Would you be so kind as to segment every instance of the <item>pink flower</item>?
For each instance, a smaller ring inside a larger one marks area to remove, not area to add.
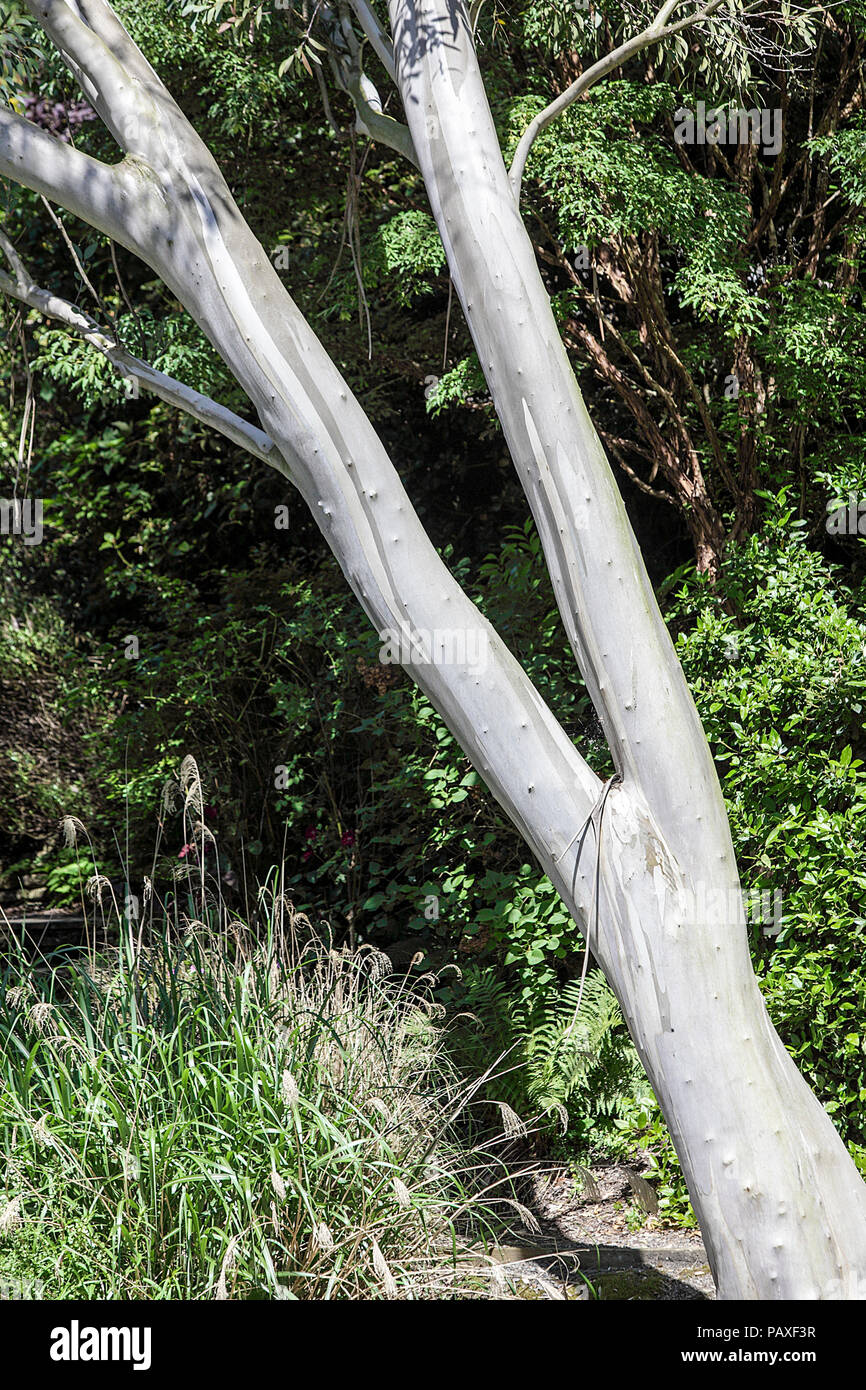
[[[305,837],[307,842],[311,844],[315,843],[318,837],[318,832],[315,827],[310,827],[306,830]]]
[[[307,862],[312,856],[312,851],[308,849],[302,853],[301,858],[302,862]]]
[[[178,857],[182,859],[186,857],[189,853],[196,854],[196,847],[194,843],[188,843],[183,846],[180,851]]]
[[[341,840],[341,845],[345,848],[351,847],[355,845],[356,839],[355,832],[346,830],[342,833]]]

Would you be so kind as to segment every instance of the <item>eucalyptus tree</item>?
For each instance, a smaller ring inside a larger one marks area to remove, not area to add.
[[[734,852],[718,779],[698,716],[661,615],[615,481],[568,361],[520,212],[521,172],[534,135],[568,103],[634,53],[676,39],[682,29],[740,15],[742,6],[670,0],[532,120],[509,172],[503,161],[463,0],[391,0],[388,25],[362,0],[313,13],[333,77],[355,103],[359,127],[403,153],[420,170],[460,303],[541,539],[564,627],[610,746],[617,774],[603,786],[503,643],[459,586],[430,541],[370,420],[282,284],[205,145],[106,0],[26,0],[26,8],[51,40],[124,155],[113,165],[92,157],[8,108],[0,111],[0,175],[50,199],[141,258],[157,273],[218,350],[257,413],[255,426],[131,354],[111,328],[32,280],[23,256],[6,235],[0,245],[8,263],[0,289],[84,337],[128,377],[209,425],[290,480],[304,498],[369,620],[393,647],[438,710],[559,891],[615,990],[676,1144],[722,1298],[862,1297],[866,1288],[866,1188],[826,1113],[805,1083],[772,1027],[751,966]],[[365,45],[399,92],[406,124],[394,120],[364,69]]]

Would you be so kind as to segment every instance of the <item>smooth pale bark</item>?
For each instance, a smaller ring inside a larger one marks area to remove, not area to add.
[[[572,372],[504,166],[463,6],[448,0],[414,4],[392,0],[392,18],[401,95],[453,279],[518,473],[533,513],[567,634],[603,726],[618,772],[641,787],[670,843],[679,853],[690,847],[715,879],[717,870],[705,864],[724,853],[724,887],[736,886],[736,870],[725,810],[709,749],[626,514],[622,499]]]
[[[601,842],[606,892],[593,949],[622,1002],[634,1039],[675,1139],[722,1297],[761,1297],[866,1296],[866,1188],[829,1119],[801,1078],[770,1024],[751,965],[732,842],[720,787],[702,727],[649,582],[614,479],[574,378],[505,168],[474,50],[468,14],[460,0],[390,0],[399,88],[416,152],[457,291],[512,455],[538,528],[563,621],[625,785],[612,794]]]
[[[541,531],[563,615],[624,778],[594,815],[601,856],[598,934],[594,925],[594,836],[577,862],[580,829],[599,800],[600,785],[520,668],[438,558],[371,424],[289,296],[242,216],[208,152],[103,0],[27,0],[128,155],[115,171],[55,144],[13,114],[0,116],[0,173],[49,195],[140,255],[164,280],[213,342],[251,399],[274,449],[267,456],[299,488],[371,621],[380,632],[470,631],[485,639],[487,664],[414,662],[409,670],[436,706],[585,929],[619,998],[681,1155],[721,1297],[862,1297],[866,1291],[866,1190],[825,1113],[805,1085],[771,1028],[749,962],[743,918],[726,907],[737,876],[721,796],[702,731],[665,630],[616,488],[561,349],[497,148],[462,9],[397,7],[397,64],[414,141],[465,309]],[[712,907],[697,920],[682,907],[702,882]]]
[[[75,305],[35,284],[8,239],[0,231],[0,248],[14,266],[14,276],[0,271],[0,291],[34,309],[46,317],[60,322],[102,353],[118,373],[209,427],[217,430],[237,445],[268,464],[276,446],[265,433],[201,393],[155,369],[149,364],[131,354],[119,344],[112,333]]]

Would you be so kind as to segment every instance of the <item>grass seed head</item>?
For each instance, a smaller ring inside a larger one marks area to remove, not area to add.
[[[282,1074],[281,1083],[281,1094],[285,1103],[291,1107],[297,1106],[300,1099],[300,1093],[294,1077],[289,1069],[284,1069]]]

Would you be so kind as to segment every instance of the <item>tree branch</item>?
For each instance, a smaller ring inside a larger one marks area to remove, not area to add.
[[[352,101],[356,111],[356,128],[371,139],[394,149],[418,169],[418,162],[409,128],[383,112],[380,96],[375,87],[362,71],[350,72],[339,78],[340,84]]]
[[[655,489],[638,475],[636,471],[627,463],[621,445],[627,441],[621,441],[601,430],[600,435],[607,448],[614,457],[622,470],[641,491],[655,500],[665,501],[676,508],[680,507],[678,501],[670,492]]]
[[[361,46],[354,32],[349,15],[349,4],[356,13],[354,0],[341,0],[339,16],[327,7],[322,11],[322,20],[331,41],[328,55],[337,85],[348,95],[356,110],[356,129],[378,143],[384,144],[403,156],[417,168],[418,162],[412,137],[407,126],[386,115],[377,89],[363,71]],[[396,81],[392,56],[391,65],[392,75]]]
[[[368,4],[366,0],[349,0],[352,9],[365,35],[394,85],[398,85],[393,53],[393,47],[390,37]]]
[[[445,628],[476,643],[483,654],[483,670],[475,670],[467,654],[445,662],[414,652],[397,656],[448,723],[462,747],[542,862],[550,862],[551,852],[574,843],[575,818],[585,818],[597,800],[600,783],[502,641],[450,573],[433,546],[371,421],[284,287],[267,254],[246,223],[214,159],[155,77],[147,80],[157,127],[153,132],[153,168],[140,158],[128,160],[130,175],[153,189],[145,222],[131,198],[128,212],[134,226],[114,239],[136,251],[174,293],[203,330],[246,393],[368,618],[380,634],[405,638]],[[588,914],[588,875],[576,867],[571,849],[549,868],[555,883]],[[131,58],[102,104],[116,109],[135,84],[145,60]],[[107,12],[103,0],[80,0],[87,14]],[[98,20],[102,34],[114,34],[113,22]],[[527,787],[527,768],[532,768],[536,780]]]
[[[142,207],[144,187],[126,164],[108,165],[63,143],[22,116],[5,107],[0,107],[0,175],[56,202],[122,244],[129,247],[130,212]]]
[[[10,240],[0,230],[0,247],[12,267],[12,276],[0,269],[0,291],[67,327],[100,352],[124,378],[132,379],[167,403],[183,411],[202,423],[217,430],[244,450],[289,477],[289,470],[269,436],[230,410],[129,353],[114,335],[76,305],[36,285]]]
[[[174,132],[186,125],[180,109],[163,87],[157,75],[105,0],[22,0],[50,38],[86,95],[124,152],[141,157],[157,169],[165,163],[165,149],[172,150]]]
[[[724,0],[709,0],[701,9],[668,25],[666,21],[683,0],[666,0],[653,21],[645,30],[622,44],[593,65],[531,121],[522,135],[513,159],[509,175],[515,199],[519,201],[524,170],[530,149],[538,135],[563,111],[597,82],[642,50],[666,39],[712,15]]]

